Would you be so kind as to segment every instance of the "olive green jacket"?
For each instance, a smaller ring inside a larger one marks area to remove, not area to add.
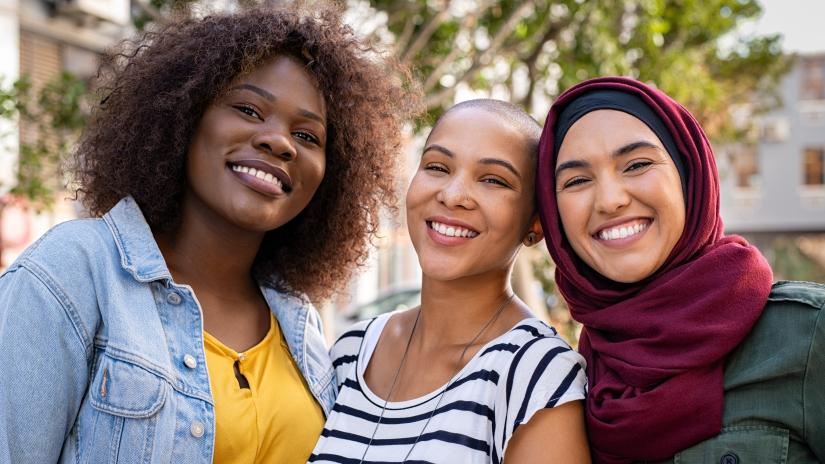
[[[774,285],[764,312],[746,339],[728,358],[724,377],[725,400],[722,431],[719,435],[678,453],[668,462],[677,463],[763,464],[804,463],[825,463],[825,285],[803,282],[783,281]]]

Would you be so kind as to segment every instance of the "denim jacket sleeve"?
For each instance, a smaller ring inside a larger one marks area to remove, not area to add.
[[[88,360],[92,344],[89,333],[72,304],[60,287],[37,264],[24,261],[13,266],[0,277],[0,383],[0,461],[19,464],[58,462],[63,444],[73,425],[86,389],[89,375]]]

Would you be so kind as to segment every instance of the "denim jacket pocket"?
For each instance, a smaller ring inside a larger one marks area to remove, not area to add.
[[[152,456],[156,438],[155,434],[159,412],[165,404],[170,386],[166,380],[136,364],[112,357],[104,353],[100,356],[89,393],[89,402],[92,408],[91,433],[84,438],[94,443],[87,450],[85,462],[94,463],[141,463],[148,462]]]
[[[789,431],[783,428],[757,425],[752,426],[734,426],[724,427],[719,435],[683,451],[674,456],[674,464],[714,463],[725,464],[785,464],[787,460],[789,444]]]

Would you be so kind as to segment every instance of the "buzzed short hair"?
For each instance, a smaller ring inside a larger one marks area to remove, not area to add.
[[[516,105],[506,101],[500,100],[483,98],[464,101],[457,104],[446,110],[437,120],[433,126],[433,131],[447,115],[458,110],[475,108],[484,110],[502,118],[502,122],[516,129],[522,136],[527,150],[528,150],[532,161],[537,159],[540,136],[542,131],[542,127],[533,117]]]

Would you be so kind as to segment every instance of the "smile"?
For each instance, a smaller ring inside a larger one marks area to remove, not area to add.
[[[444,224],[434,221],[427,221],[428,227],[439,234],[449,237],[457,237],[472,238],[480,234],[473,230],[457,226]]]
[[[241,181],[253,189],[267,195],[276,196],[293,191],[290,178],[282,169],[260,160],[248,159],[250,160],[242,160],[226,163],[232,172],[236,174]]]
[[[627,223],[603,229],[594,234],[599,240],[610,241],[619,240],[629,238],[639,234],[646,230],[650,224],[650,220],[636,220]]]

